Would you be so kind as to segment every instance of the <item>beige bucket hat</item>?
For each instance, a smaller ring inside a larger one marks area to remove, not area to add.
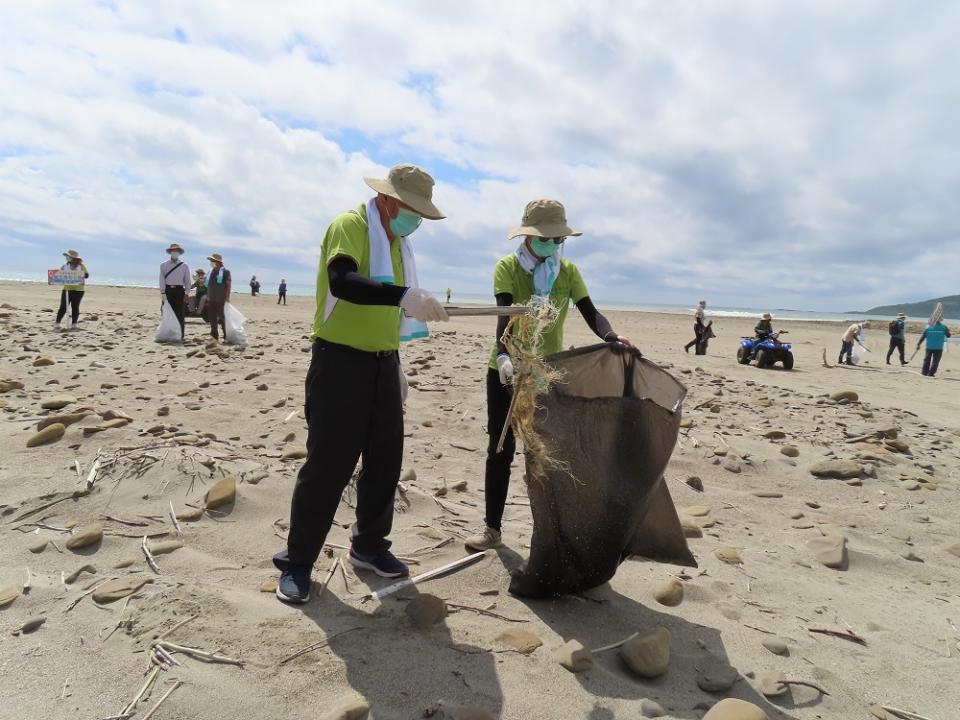
[[[511,239],[520,236],[530,235],[547,238],[574,236],[581,236],[582,232],[571,228],[567,223],[564,205],[556,200],[544,198],[532,201],[526,205],[521,224],[508,232],[507,237]]]
[[[219,262],[222,266],[223,262],[222,257],[220,253],[214,253],[209,256],[207,256],[207,260],[212,261]]]
[[[905,313],[901,312],[902,313],[898,313],[897,318],[906,319],[907,317],[907,315]]]
[[[75,250],[71,249],[63,253],[63,256],[69,260],[83,260],[79,253]]]
[[[185,252],[183,248],[176,243],[171,243],[169,247],[164,251],[168,253],[173,252],[178,252],[184,254]]]
[[[442,219],[446,217],[432,201],[432,195],[435,182],[429,174],[417,166],[410,164],[398,164],[391,168],[386,179],[364,178],[364,182],[374,190],[378,192],[401,201],[425,218],[435,220]]]
[[[762,319],[765,320],[770,320],[772,319],[772,315],[768,312],[762,315]]]

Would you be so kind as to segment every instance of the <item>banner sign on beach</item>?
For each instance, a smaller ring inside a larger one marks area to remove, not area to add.
[[[944,314],[944,306],[942,302],[939,302],[933,312],[928,322],[930,326],[932,326],[939,322],[942,318]]]
[[[48,269],[48,285],[85,285],[84,271],[80,270]]]

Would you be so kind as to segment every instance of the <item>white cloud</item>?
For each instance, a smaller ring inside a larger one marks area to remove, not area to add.
[[[94,247],[106,236],[156,247],[173,237],[207,248],[255,251],[312,274],[319,239],[329,219],[367,196],[361,179],[404,157],[416,159],[441,178],[435,197],[450,218],[417,234],[427,284],[487,292],[493,260],[512,246],[504,237],[530,198],[548,194],[566,201],[571,222],[587,232],[569,245],[598,297],[641,302],[676,301],[711,292],[743,304],[793,303],[844,308],[911,296],[955,292],[960,145],[954,140],[960,54],[953,36],[960,10],[954,3],[812,2],[598,3],[410,3],[76,2],[26,3],[0,10],[0,229],[4,237]]]

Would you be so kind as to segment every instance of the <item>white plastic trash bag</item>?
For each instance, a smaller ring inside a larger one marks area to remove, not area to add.
[[[224,307],[225,333],[225,339],[228,344],[239,345],[247,345],[247,337],[245,333],[244,326],[246,319],[232,304],[226,303]]]
[[[161,321],[156,331],[155,342],[161,343],[170,342],[180,342],[182,339],[182,330],[178,319],[171,306],[168,302],[163,302],[161,314],[162,314]]]
[[[855,343],[851,353],[851,362],[855,365],[859,365],[866,359],[867,351],[864,347],[857,343]]]

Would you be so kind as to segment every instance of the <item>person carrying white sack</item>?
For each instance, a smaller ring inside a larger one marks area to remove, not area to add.
[[[425,171],[411,164],[393,166],[386,179],[364,178],[377,195],[357,208],[335,218],[324,235],[317,281],[312,357],[305,384],[305,415],[308,423],[307,456],[294,486],[287,548],[272,558],[281,573],[276,595],[283,602],[304,603],[309,599],[311,569],[323,547],[344,490],[349,483],[359,458],[363,465],[357,484],[356,520],[348,559],[353,565],[385,577],[408,576],[408,567],[389,551],[395,497],[403,456],[403,401],[406,385],[398,357],[399,342],[428,336],[427,322],[449,320],[441,303],[418,285],[414,255],[408,238],[425,219],[438,220],[445,216],[432,202],[434,181]]]

